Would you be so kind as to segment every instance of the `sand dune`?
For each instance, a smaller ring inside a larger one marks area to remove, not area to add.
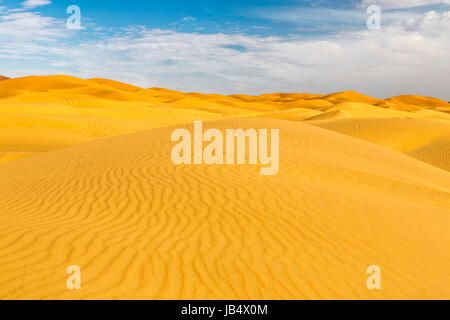
[[[124,83],[112,80],[99,78],[92,78],[94,79],[89,79],[89,80],[100,84],[107,85],[120,90],[129,91],[134,92],[143,90],[142,89],[142,88]]]
[[[402,95],[404,96],[399,96],[387,99],[388,102],[392,102],[405,105],[414,105],[422,108],[441,109],[445,109],[450,110],[449,103],[443,100],[435,98],[412,95]]]
[[[443,121],[432,119],[379,118],[371,119],[347,119],[324,122],[316,122],[314,125],[365,140],[366,141],[381,145],[393,150],[401,152],[406,152],[420,147],[438,138],[443,137],[450,136],[450,121]]]
[[[280,174],[270,177],[259,176],[257,168],[249,166],[174,166],[170,158],[172,128],[165,128],[92,142],[6,163],[0,166],[0,222],[0,279],[0,298],[53,298],[210,299],[410,298],[450,298],[450,278],[448,272],[450,229],[450,173],[393,151],[327,130],[295,122],[243,119],[212,122],[204,126],[218,128],[282,128],[280,139]],[[83,290],[71,292],[65,288],[65,268],[72,264],[80,265],[83,274]],[[383,290],[371,291],[366,288],[366,267],[378,263],[383,269]]]
[[[437,167],[450,171],[450,135],[446,135],[448,136],[438,138],[414,150],[409,151],[406,154],[423,161],[431,164]]]
[[[323,99],[325,99],[335,104],[347,102],[363,103],[372,105],[375,104],[382,102],[382,100],[368,96],[365,95],[357,92],[351,91],[344,91],[346,92],[335,93],[324,96]]]
[[[438,99],[418,96],[400,96],[384,100],[349,91],[326,95],[318,94],[278,93],[257,96],[186,93],[160,88],[146,89],[112,80],[95,78],[88,80],[65,76],[6,78],[0,85],[0,299],[372,299],[450,299],[449,251],[450,231],[450,104]],[[171,132],[178,127],[191,129],[194,120],[204,120],[204,128],[280,128],[280,169],[278,175],[261,177],[258,166],[215,165],[175,166],[171,160]],[[79,264],[82,271],[82,290],[71,291],[66,288],[66,267]],[[366,267],[376,264],[382,268],[382,290],[368,291]]]
[[[372,119],[347,119],[313,123],[317,126],[331,130],[364,140],[375,144],[383,146],[395,151],[401,152],[444,169],[449,170],[450,164],[450,151],[448,143],[450,136],[450,121],[431,119],[376,118]]]
[[[112,80],[96,78],[87,80],[66,76],[33,76],[6,80],[0,83],[0,128],[11,129],[24,128],[22,135],[23,145],[18,144],[15,138],[14,148],[0,147],[0,162],[15,159],[14,154],[31,155],[45,150],[41,147],[49,145],[47,135],[33,134],[39,128],[47,128],[54,131],[59,131],[58,135],[64,136],[65,144],[51,144],[56,148],[77,144],[94,139],[116,136],[151,129],[192,122],[196,120],[213,120],[234,118],[251,117],[317,122],[359,118],[367,119],[378,118],[401,118],[450,119],[450,104],[438,99],[416,96],[401,96],[383,100],[350,91],[326,95],[289,93],[265,94],[258,96],[233,95],[227,96],[213,94],[186,93],[160,88],[145,89]]]

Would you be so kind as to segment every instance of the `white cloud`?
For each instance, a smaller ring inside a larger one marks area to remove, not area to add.
[[[28,39],[33,41],[54,39],[56,37],[62,37],[65,32],[61,27],[63,24],[55,18],[43,16],[37,13],[29,12],[9,12],[5,14],[0,14],[0,35],[9,38],[14,41]],[[6,47],[12,45],[7,41],[0,43]]]
[[[33,9],[37,7],[51,4],[51,1],[47,0],[27,0],[22,3],[23,7],[27,8],[28,9]]]
[[[320,39],[306,39],[290,36],[252,36],[241,34],[216,34],[182,33],[169,30],[149,29],[143,27],[129,28],[118,34],[83,41],[76,37],[69,38],[63,22],[35,14],[0,16],[0,62],[0,67],[8,76],[20,76],[32,74],[68,74],[87,78],[94,77],[106,77],[147,87],[159,86],[177,90],[224,93],[247,93],[251,94],[280,91],[323,93],[347,90],[353,90],[379,97],[386,97],[405,93],[419,94],[449,99],[450,67],[448,60],[450,25],[450,11],[442,14],[432,11],[418,17],[400,20],[385,26],[380,30],[364,30],[356,32],[344,32],[336,36]],[[26,21],[21,30],[17,25],[21,21]]]
[[[418,7],[423,6],[437,5],[442,4],[450,5],[450,0],[362,0],[359,6],[362,7],[367,7],[371,5],[379,5],[382,9],[386,10],[393,9],[402,9]]]

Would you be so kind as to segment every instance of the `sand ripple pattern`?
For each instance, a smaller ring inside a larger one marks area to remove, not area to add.
[[[96,141],[3,164],[0,169],[0,299],[281,299],[450,298],[450,276],[448,272],[450,257],[450,173],[396,152],[321,128],[284,120],[243,119],[213,121],[204,125],[216,128],[280,128],[280,173],[274,176],[260,176],[258,166],[174,166],[170,158],[172,127]],[[366,268],[374,263],[382,268],[382,290],[374,292],[366,288]],[[66,289],[66,267],[79,264],[82,272],[82,289],[74,291]]]

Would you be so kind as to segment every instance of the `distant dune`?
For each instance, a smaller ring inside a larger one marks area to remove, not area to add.
[[[211,94],[186,93],[159,88],[144,89],[116,81],[98,78],[87,80],[66,76],[34,76],[13,79],[0,83],[0,100],[2,108],[0,123],[0,163],[33,154],[97,139],[201,120],[213,120],[248,117],[280,119],[291,121],[305,121],[331,128],[326,123],[341,119],[439,119],[447,127],[450,119],[450,104],[439,99],[416,96],[402,96],[381,100],[350,91],[326,95],[312,94],[282,93],[253,96],[236,95],[226,96]],[[55,138],[49,139],[47,132],[52,131]],[[340,133],[349,133],[345,129]],[[7,138],[14,134],[14,139]]]
[[[3,76],[0,75],[0,81],[5,80],[11,79],[10,78]]]
[[[326,95],[276,93],[257,96],[186,93],[159,88],[145,89],[106,79],[85,80],[66,76],[16,78],[0,82],[0,272],[0,299],[450,299],[449,251],[450,231],[450,105],[439,99],[415,96],[404,96],[381,100],[350,91]],[[192,130],[193,120],[203,120],[205,129],[255,128],[280,129],[280,170],[276,176],[260,176],[258,166],[239,165],[174,165],[171,160],[171,134],[176,127]],[[82,271],[82,290],[71,291],[66,288],[66,267],[79,264]],[[368,290],[366,268],[378,264],[382,271],[382,290]]]
[[[395,151],[401,152],[439,167],[450,171],[450,127],[448,122],[437,119],[378,118],[359,119],[348,119],[314,123],[317,126],[338,132],[361,139],[376,144],[383,146]]]

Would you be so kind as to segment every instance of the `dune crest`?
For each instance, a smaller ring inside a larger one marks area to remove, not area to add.
[[[400,96],[384,100],[349,91],[329,94],[277,93],[256,96],[189,93],[160,88],[141,88],[112,80],[96,78],[87,80],[66,76],[40,76],[9,79],[0,83],[0,299],[450,299],[450,277],[448,272],[450,232],[450,104],[438,99],[418,96]],[[174,165],[171,156],[174,144],[170,137],[176,128],[192,131],[195,120],[203,121],[203,129],[279,129],[279,157],[276,174],[262,177],[260,165]],[[366,269],[376,264],[382,269],[382,290],[368,290]],[[80,266],[82,274],[82,290],[67,290],[67,266]]]
[[[146,89],[116,81],[98,78],[86,80],[68,76],[31,76],[0,81],[0,103],[2,110],[0,117],[0,130],[10,130],[10,128],[24,128],[22,133],[17,133],[23,138],[0,144],[0,162],[11,161],[17,154],[26,155],[48,151],[47,135],[33,135],[39,127],[58,132],[67,143],[61,144],[53,144],[54,149],[97,139],[115,136],[201,120],[205,121],[246,117],[251,118],[280,119],[291,121],[306,121],[327,128],[335,121],[341,119],[375,119],[379,118],[394,119],[430,119],[437,120],[448,127],[450,120],[450,104],[435,98],[416,96],[400,96],[383,100],[351,91],[328,94],[286,93],[263,94],[258,96],[240,95],[225,96],[216,94],[186,93],[160,88]],[[371,142],[375,139],[364,139]]]
[[[241,119],[204,122],[205,128],[283,128],[280,132],[280,173],[269,178],[260,176],[255,166],[175,166],[170,159],[170,136],[175,128],[162,128],[93,142],[6,163],[0,166],[0,227],[1,279],[0,298],[41,299],[289,299],[450,298],[450,278],[448,272],[450,230],[450,173],[393,151],[318,127],[280,120]],[[75,264],[80,266],[83,273],[83,286],[81,291],[67,291],[65,267]],[[371,291],[366,288],[366,267],[379,264],[383,271],[383,290]]]

